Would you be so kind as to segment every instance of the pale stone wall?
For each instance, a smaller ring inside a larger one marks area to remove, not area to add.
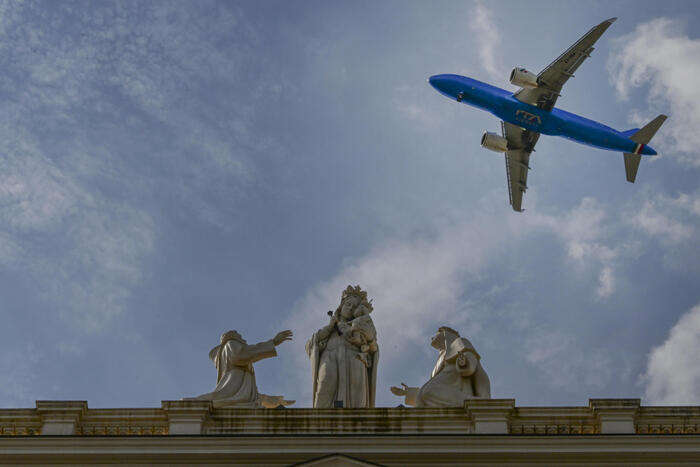
[[[466,400],[463,408],[281,409],[214,409],[209,401],[163,401],[160,408],[90,409],[85,401],[37,401],[35,409],[0,409],[0,463],[30,463],[55,462],[85,464],[116,461],[136,465],[163,462],[174,464],[206,464],[212,462],[226,465],[245,464],[282,465],[313,460],[312,465],[361,465],[358,461],[386,465],[431,465],[469,460],[486,464],[502,462],[579,462],[583,465],[598,462],[658,465],[700,461],[700,406],[641,407],[639,399],[591,399],[586,407],[516,407],[513,399]]]

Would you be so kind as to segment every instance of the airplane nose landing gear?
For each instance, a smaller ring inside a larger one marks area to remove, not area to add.
[[[463,92],[459,92],[456,97],[457,102],[462,102],[462,101],[464,98],[464,94]]]

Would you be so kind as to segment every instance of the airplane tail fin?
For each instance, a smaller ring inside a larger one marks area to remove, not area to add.
[[[640,145],[645,145],[650,141],[667,118],[666,115],[661,114],[642,128],[638,130],[629,130],[622,133]],[[641,158],[641,154],[629,153],[625,153],[623,155],[626,173],[626,177],[628,182],[634,183]]]

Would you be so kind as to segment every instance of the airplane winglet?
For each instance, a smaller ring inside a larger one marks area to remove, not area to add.
[[[615,17],[611,17],[613,18],[610,18],[603,22],[613,23],[619,18]]]

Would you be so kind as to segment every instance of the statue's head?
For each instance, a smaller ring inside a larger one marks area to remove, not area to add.
[[[355,286],[349,286],[343,291],[340,305],[338,311],[342,318],[349,320],[353,318],[355,310],[359,305],[363,305],[370,313],[373,308],[371,303],[367,299],[367,295],[366,291],[363,291],[359,285]]]
[[[362,302],[354,309],[353,316],[355,318],[366,315],[369,315],[373,310],[371,302],[363,301],[365,302]]]
[[[221,339],[220,340],[222,345],[224,344],[230,340],[235,340],[241,343],[246,344],[246,342],[238,332],[234,330],[229,330],[221,335]]]
[[[442,350],[446,349],[449,344],[455,339],[459,337],[459,333],[453,329],[446,326],[441,326],[438,330],[435,335],[431,339],[431,346],[438,350]]]

